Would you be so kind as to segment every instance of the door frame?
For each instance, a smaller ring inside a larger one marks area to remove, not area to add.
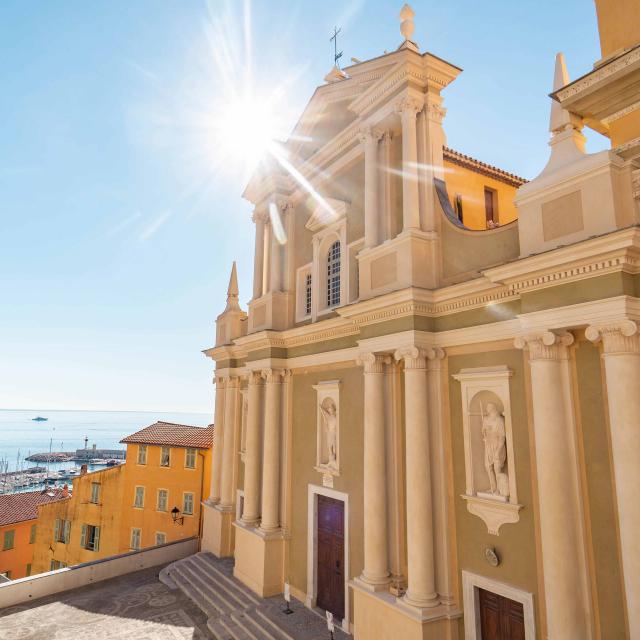
[[[479,601],[479,589],[483,589],[523,604],[525,640],[535,640],[535,619],[533,601],[533,594],[483,576],[463,570],[462,574],[463,592],[465,640],[481,640],[481,621]]]
[[[305,605],[312,609],[316,607],[318,570],[317,569],[318,543],[317,529],[318,523],[318,494],[343,502],[344,507],[344,582],[345,616],[340,625],[344,631],[349,633],[350,616],[349,595],[348,587],[350,574],[349,559],[349,509],[348,494],[326,487],[309,484],[308,489],[307,551],[307,590]]]

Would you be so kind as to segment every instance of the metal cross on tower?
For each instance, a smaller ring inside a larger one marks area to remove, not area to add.
[[[330,43],[332,40],[334,43],[334,63],[337,68],[339,68],[339,59],[342,57],[343,53],[342,51],[338,52],[337,49],[337,35],[341,32],[341,28],[334,27],[334,31],[333,35],[330,39]]]

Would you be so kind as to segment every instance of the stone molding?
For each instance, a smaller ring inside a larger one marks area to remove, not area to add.
[[[385,354],[365,353],[359,356],[357,360],[357,364],[364,367],[364,374],[384,374],[385,366],[391,362],[391,357]]]
[[[559,361],[568,359],[568,348],[574,341],[574,335],[567,331],[556,332],[548,331],[531,334],[524,336],[518,336],[514,342],[517,349],[528,349],[530,361],[543,360],[548,360]]]
[[[638,332],[638,325],[634,320],[623,320],[618,323],[598,325],[590,325],[586,330],[585,334],[588,339],[595,343],[602,342],[604,355],[636,355],[640,354],[640,335]]]
[[[595,70],[555,92],[555,96],[561,103],[569,98],[578,94],[609,78],[620,71],[625,69],[640,61],[640,47],[636,47],[627,53]]]

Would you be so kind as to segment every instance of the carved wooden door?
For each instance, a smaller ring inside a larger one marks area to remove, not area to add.
[[[522,604],[485,590],[479,589],[479,598],[482,640],[525,640],[524,615]]]
[[[317,513],[318,528],[317,533],[317,606],[333,613],[336,623],[341,623],[344,617],[345,578],[344,559],[344,503],[318,494]]]

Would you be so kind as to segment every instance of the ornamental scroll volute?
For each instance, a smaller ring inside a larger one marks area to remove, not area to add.
[[[464,369],[453,377],[461,383],[465,461],[466,488],[462,498],[466,500],[468,511],[483,519],[490,533],[497,535],[502,524],[518,522],[521,507],[518,503],[513,445],[509,382],[512,372],[505,366]]]
[[[316,402],[316,440],[317,444],[315,469],[323,474],[323,484],[332,483],[332,477],[339,475],[340,467],[339,444],[339,381],[334,380],[321,382],[313,386],[317,393]]]

